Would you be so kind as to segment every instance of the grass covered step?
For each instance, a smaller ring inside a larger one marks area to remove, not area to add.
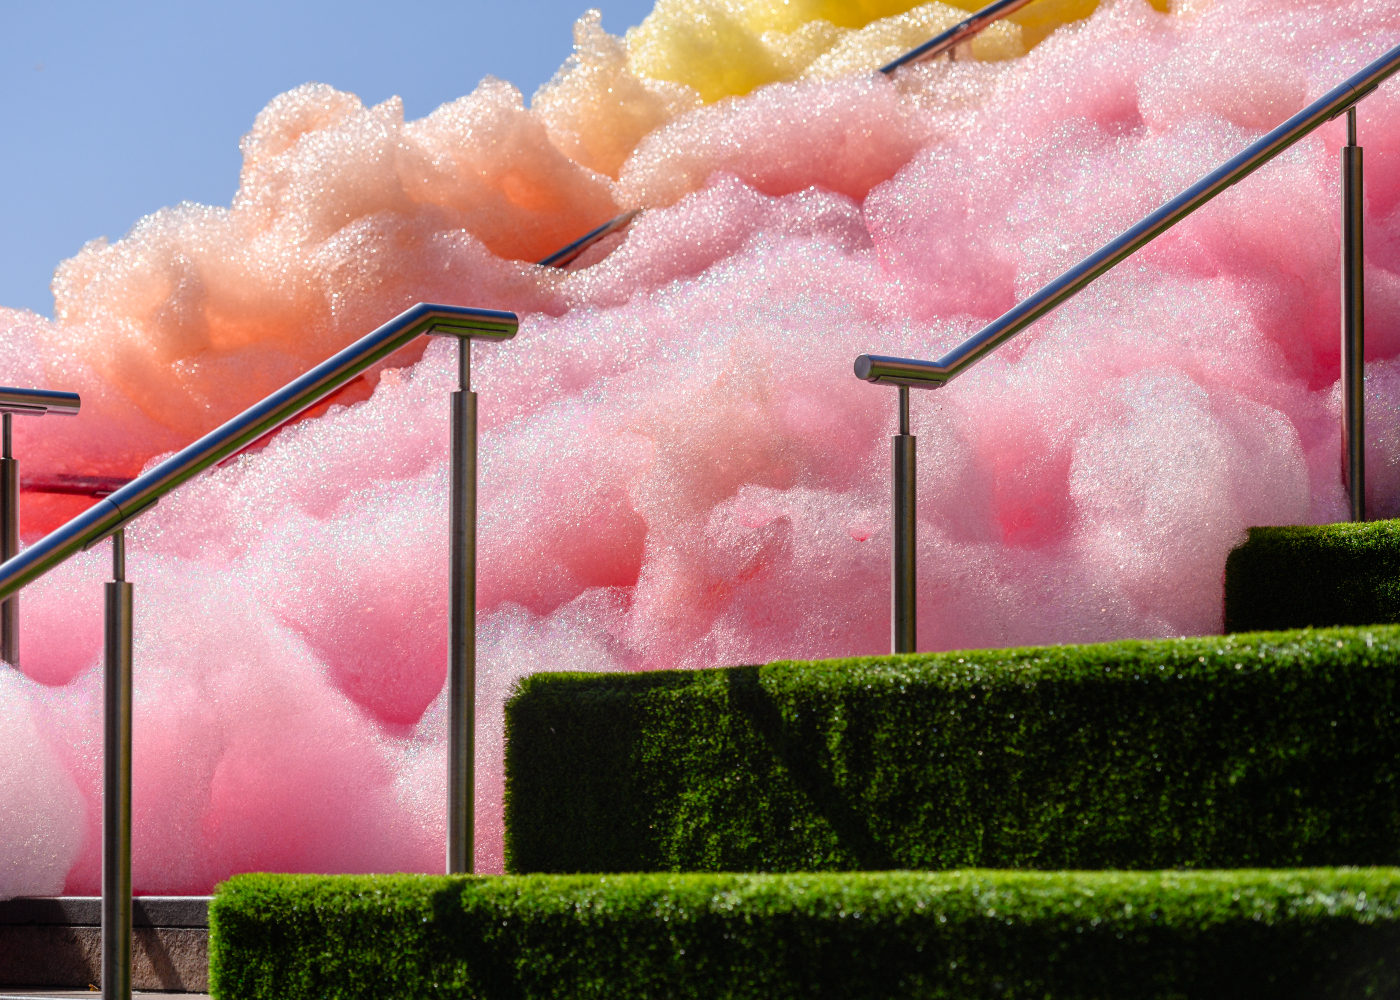
[[[1246,543],[1231,552],[1226,563],[1225,604],[1225,628],[1226,632],[1400,622],[1400,520],[1313,526],[1251,527]]]
[[[537,674],[524,680],[506,710],[506,845],[508,870],[517,872],[778,871],[984,868],[1109,869],[1288,867],[1400,863],[1400,628],[1377,627],[827,661],[712,670],[621,674]]]
[[[1269,998],[1394,997],[1400,990],[1400,871],[1392,869],[1284,871],[1089,873],[995,872],[491,877],[242,875],[220,886],[211,907],[211,993],[222,1000],[419,1000],[448,996],[465,1000],[674,1000],[1005,998]]]

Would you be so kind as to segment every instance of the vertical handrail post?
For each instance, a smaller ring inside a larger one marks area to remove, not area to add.
[[[131,1000],[132,909],[131,850],[133,601],[131,584],[125,581],[124,531],[118,529],[112,536],[113,580],[105,585],[103,814],[102,835],[102,965],[101,988],[103,1000]]]
[[[910,409],[909,386],[899,385],[899,433],[892,438],[892,653],[913,653],[916,649],[916,439],[910,432]]]
[[[459,390],[452,394],[451,410],[450,565],[449,733],[447,848],[447,873],[473,873],[474,869],[474,791],[476,654],[475,643],[477,480],[477,395],[470,390],[471,337],[461,336],[459,340]]]
[[[1341,370],[1342,392],[1342,479],[1348,495],[1350,521],[1366,521],[1365,481],[1364,322],[1363,174],[1362,149],[1357,143],[1356,109],[1354,105],[1348,111],[1348,144],[1341,149],[1342,241],[1341,296],[1342,328]]]
[[[6,561],[19,553],[19,462],[13,457],[12,438],[13,414],[4,411],[2,437],[3,450],[0,454],[0,562]],[[0,604],[0,659],[14,667],[19,666],[19,595],[15,594]]]

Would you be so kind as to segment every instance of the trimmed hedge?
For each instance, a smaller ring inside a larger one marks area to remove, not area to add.
[[[211,904],[211,995],[220,1000],[429,1000],[438,996],[479,1000],[616,1000],[846,998],[863,1000],[941,998],[1227,998],[1231,1000],[1400,996],[1400,871],[1393,869],[1261,872],[1037,873],[984,872],[769,875],[673,875],[505,877],[243,875],[221,886]]]
[[[1392,623],[1400,622],[1400,520],[1313,526],[1251,527],[1246,543],[1233,550],[1227,558],[1225,580],[1225,632]]]
[[[1288,867],[1400,863],[1400,628],[1378,627],[799,663],[712,670],[619,674],[537,674],[522,681],[506,712],[506,845],[508,869],[515,872],[782,871],[985,868],[1112,869]]]

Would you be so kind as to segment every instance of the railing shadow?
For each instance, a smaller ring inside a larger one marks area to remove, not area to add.
[[[725,671],[731,708],[743,715],[756,733],[790,777],[797,790],[809,799],[814,809],[829,825],[842,850],[851,860],[850,868],[862,870],[887,870],[900,867],[890,852],[875,835],[864,812],[852,801],[849,790],[843,789],[833,778],[831,757],[826,748],[826,732],[813,721],[812,727],[791,724],[784,716],[778,702],[762,682],[761,667],[741,667]]]

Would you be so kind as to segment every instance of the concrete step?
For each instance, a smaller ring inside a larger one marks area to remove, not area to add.
[[[90,996],[101,984],[101,897],[21,897],[0,902],[0,1000],[12,996]],[[208,989],[208,897],[142,897],[133,900],[133,952],[132,985],[134,989],[201,994]]]

